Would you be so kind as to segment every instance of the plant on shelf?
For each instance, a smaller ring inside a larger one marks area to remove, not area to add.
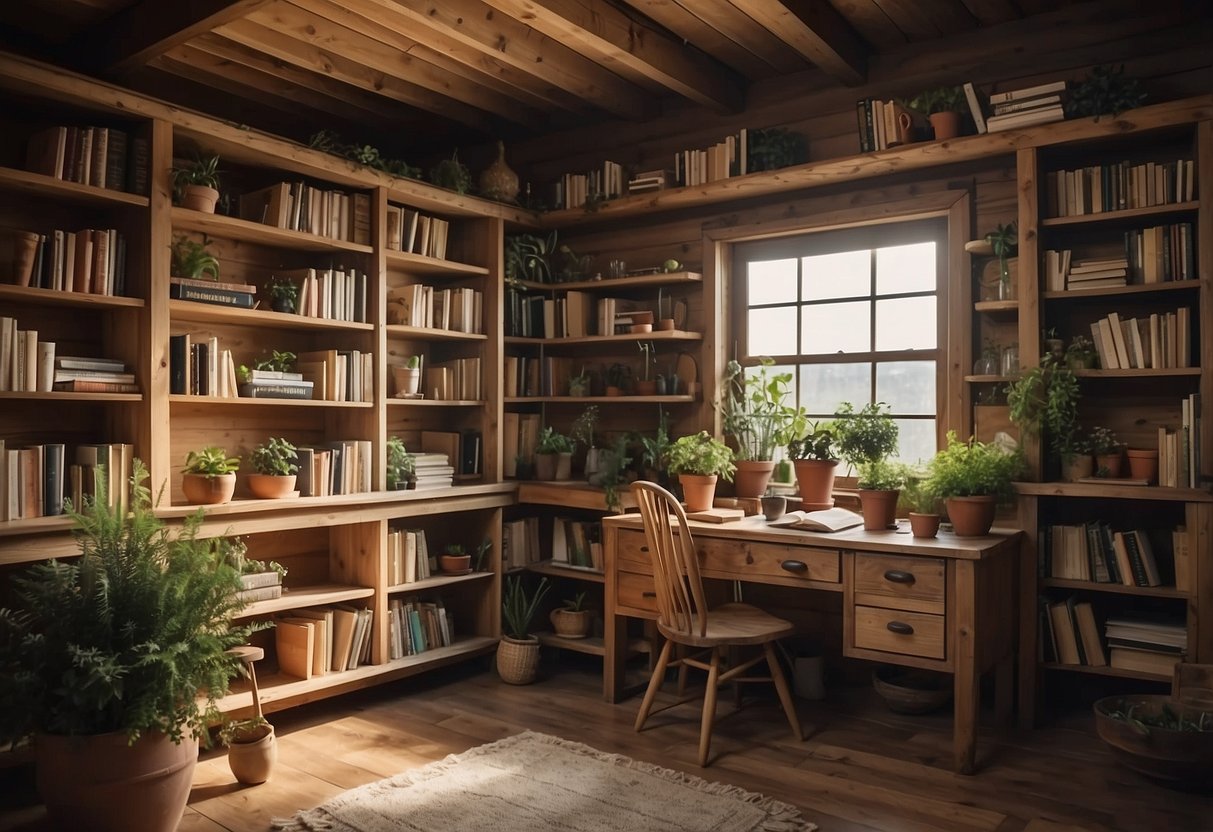
[[[511,285],[523,280],[538,283],[549,283],[553,281],[553,263],[551,262],[556,250],[557,233],[554,229],[546,237],[528,233],[509,234],[505,236],[504,252],[504,266],[506,279]]]
[[[188,452],[183,469],[183,493],[189,503],[202,505],[226,503],[232,499],[236,481],[236,473],[241,461],[237,458],[228,456],[226,450],[217,446],[209,446],[200,450]]]
[[[422,359],[421,355],[412,355],[407,357],[403,366],[392,366],[392,371],[396,397],[418,397],[421,387],[422,371],[421,367]]]
[[[209,251],[209,239],[204,235],[200,242],[183,235],[179,235],[174,238],[171,248],[171,256],[170,269],[172,276],[184,278],[218,281],[220,274],[220,264],[217,258]]]
[[[630,366],[618,362],[608,365],[603,374],[605,380],[607,396],[621,396],[627,391],[631,384],[632,372]]]
[[[442,572],[450,574],[466,574],[472,572],[472,557],[466,550],[462,544],[456,543],[449,543],[444,546],[443,551],[439,556],[439,565]]]
[[[1095,457],[1095,476],[1107,478],[1116,478],[1121,475],[1122,461],[1122,454],[1125,444],[1119,440],[1111,429],[1101,426],[1094,426],[1087,435],[1087,440],[1090,452]]]
[[[224,562],[234,568],[242,578],[242,589],[248,589],[266,585],[266,583],[255,581],[245,581],[243,576],[254,575],[273,575],[273,583],[281,584],[288,573],[288,568],[275,561],[263,561],[247,557],[247,546],[241,537],[218,538],[217,545]]]
[[[198,155],[192,161],[179,167],[173,167],[171,172],[173,195],[173,202],[189,209],[213,214],[219,198],[218,155],[204,156]]]
[[[735,471],[733,450],[703,430],[698,433],[684,436],[673,442],[666,455],[667,470],[672,475],[678,475],[687,509],[692,512],[703,511],[712,508],[717,479],[731,480]]]
[[[641,378],[635,382],[635,394],[640,395],[654,395],[656,391],[656,380],[651,377],[651,371],[656,362],[656,345],[651,341],[641,341],[636,343],[642,355]]]
[[[960,132],[960,115],[966,108],[966,99],[962,87],[944,86],[926,90],[913,97],[908,103],[909,108],[927,117],[933,127],[936,139],[948,139],[957,137]]]
[[[1002,290],[1001,297],[1009,297],[1010,277],[1009,259],[1017,254],[1018,239],[1017,234],[1017,220],[1007,224],[998,224],[993,231],[988,232],[984,238],[991,246],[992,252],[999,260],[999,277]]]
[[[600,451],[595,442],[595,434],[599,420],[599,409],[597,405],[589,405],[573,422],[570,429],[570,436],[575,442],[579,442],[585,446],[586,452],[584,471],[587,480],[592,480],[597,474],[600,468]]]
[[[927,487],[934,496],[945,502],[947,512],[956,534],[962,536],[980,536],[988,533],[993,521],[997,502],[1013,496],[1012,482],[1024,469],[1024,461],[1021,453],[1008,451],[992,443],[983,443],[973,439],[967,442],[960,441],[954,431],[949,431],[946,446],[930,460]]]
[[[1073,337],[1065,352],[1066,365],[1072,370],[1093,369],[1098,366],[1098,354],[1092,340],[1082,335],[1078,335]]]
[[[808,511],[828,509],[834,505],[833,491],[836,469],[839,462],[837,444],[839,438],[833,421],[810,422],[801,414],[795,422],[795,431],[787,444],[786,453],[794,468],[803,509]]]
[[[316,132],[309,137],[308,146],[319,151],[344,158],[355,164],[382,171],[391,175],[404,178],[421,179],[421,169],[398,159],[384,158],[376,147],[369,145],[346,144],[334,130],[325,129]]]
[[[298,469],[298,449],[287,439],[280,437],[270,437],[266,442],[255,447],[248,458],[256,473],[248,475],[248,484],[250,492],[256,497],[270,499],[286,497],[294,491]]]
[[[290,314],[296,312],[299,293],[299,285],[285,278],[273,277],[270,282],[268,288],[271,300],[271,308],[277,312]]]
[[[200,741],[208,741],[208,727],[220,720],[217,704],[238,671],[238,660],[226,651],[246,642],[255,626],[231,626],[240,609],[238,573],[221,557],[217,538],[198,538],[203,514],[193,513],[172,531],[155,515],[145,465],[135,459],[127,511],[110,506],[104,477],[97,480],[97,494],[70,511],[80,557],[37,563],[11,578],[6,608],[0,611],[0,667],[4,668],[0,710],[0,740],[9,744],[33,734],[39,787],[48,805],[50,828],[124,830],[174,827],[185,807]],[[123,772],[126,799],[115,801],[112,781],[104,782],[115,772]]]
[[[592,258],[590,255],[578,255],[568,245],[562,244],[557,249],[557,263],[554,269],[554,275],[557,282],[569,282],[587,279]]]
[[[627,435],[619,435],[609,449],[603,450],[600,456],[599,472],[590,483],[602,487],[604,491],[604,503],[609,511],[618,512],[622,509],[619,489],[629,481],[629,471],[632,461],[629,451],[629,440]]]
[[[1083,458],[1076,451],[1078,404],[1080,397],[1079,383],[1072,370],[1061,364],[1049,354],[1045,356],[1040,365],[1024,372],[1006,387],[1010,419],[1028,436],[1045,435],[1051,453],[1061,461],[1063,469],[1068,468],[1074,460]]]
[[[458,160],[458,150],[456,149],[450,158],[438,161],[429,171],[429,181],[439,187],[448,189],[460,194],[465,194],[471,189],[472,183],[471,173],[467,166]]]
[[[748,136],[749,151],[748,172],[768,171],[805,163],[808,159],[807,143],[804,135],[784,128],[750,129]]]
[[[1103,115],[1117,116],[1122,112],[1140,106],[1148,97],[1138,78],[1126,78],[1123,64],[1118,68],[1107,66],[1094,66],[1086,77],[1072,86],[1066,97],[1066,116],[1072,118],[1095,116],[1096,122]]]
[[[885,409],[886,405],[882,402],[869,403],[857,411],[849,401],[839,408],[834,423],[840,456],[857,472],[859,493],[866,528],[872,530],[887,529],[895,520],[898,491],[904,479],[899,467],[888,464],[887,460],[898,452],[898,428]]]
[[[397,436],[392,436],[387,439],[386,446],[387,455],[386,466],[386,482],[388,490],[405,490],[415,474],[415,462],[413,457],[407,450],[403,441]]]
[[[571,476],[571,459],[574,448],[573,440],[568,436],[560,433],[550,426],[545,426],[538,437],[535,455],[536,477],[541,480],[568,480]]]
[[[552,610],[549,617],[556,635],[567,638],[585,638],[588,634],[591,621],[591,612],[585,607],[586,591],[580,591],[572,598],[563,600],[559,606]]]
[[[491,538],[486,536],[477,547],[473,559],[472,569],[477,572],[484,571],[486,564],[486,560],[492,549],[493,542]]]
[[[551,587],[546,577],[541,578],[533,593],[528,595],[522,575],[509,575],[506,579],[502,597],[503,623],[503,634],[496,657],[496,665],[502,681],[512,684],[528,684],[534,680],[538,657],[539,642],[530,632],[532,622],[541,602]]]
[[[568,383],[568,396],[575,398],[581,398],[590,395],[591,385],[591,378],[589,373],[583,366],[579,373],[570,377]]]
[[[786,446],[806,429],[807,421],[802,409],[788,405],[793,377],[791,372],[773,372],[774,360],[764,357],[756,369],[743,367],[737,360],[730,360],[726,366],[724,379],[725,397],[716,405],[722,416],[722,431],[735,440],[737,469],[735,492],[738,497],[761,497],[774,470],[776,449]]]

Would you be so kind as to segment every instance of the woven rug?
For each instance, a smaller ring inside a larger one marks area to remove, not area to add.
[[[454,832],[458,830],[491,830],[495,832],[718,832],[809,832],[817,827],[801,819],[796,807],[742,789],[597,750],[585,745],[534,732],[525,732],[342,794],[315,809],[298,812],[293,818],[274,820],[275,828],[294,832]]]

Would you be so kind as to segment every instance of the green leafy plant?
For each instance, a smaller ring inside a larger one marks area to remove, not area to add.
[[[802,409],[786,404],[792,393],[791,386],[793,376],[791,372],[773,373],[770,368],[774,365],[773,359],[763,357],[756,371],[748,373],[735,359],[728,362],[724,377],[725,397],[717,406],[723,416],[723,431],[736,440],[738,460],[773,460],[777,448],[787,445],[806,430],[807,422]]]
[[[239,468],[240,462],[238,458],[228,457],[226,450],[217,446],[208,446],[199,451],[188,451],[183,470],[187,474],[195,474],[210,477],[222,476],[236,472]]]
[[[450,158],[441,160],[432,167],[429,172],[429,181],[439,187],[446,188],[461,194],[467,193],[471,189],[472,177],[468,167],[458,160],[458,152],[456,149]]]
[[[219,189],[219,182],[218,169],[219,155],[205,156],[197,155],[191,162],[181,167],[174,167],[171,172],[173,199],[175,203],[179,203],[184,195],[186,187],[191,185]]]
[[[570,434],[573,439],[582,443],[588,448],[595,448],[595,433],[599,418],[599,409],[597,405],[589,405],[574,421],[571,426]]]
[[[540,603],[551,587],[546,577],[541,578],[533,594],[527,595],[522,575],[509,575],[506,579],[502,596],[503,618],[505,634],[513,639],[526,640],[530,638],[529,632],[532,621]]]
[[[382,171],[391,175],[403,178],[421,179],[421,170],[402,160],[384,157],[378,149],[370,145],[361,145],[345,143],[335,131],[326,129],[315,132],[309,139],[308,146],[316,150],[344,158],[355,164]]]
[[[1027,370],[1006,388],[1010,419],[1026,434],[1036,436],[1045,433],[1052,452],[1068,464],[1075,454],[1078,408],[1080,393],[1078,380],[1069,368],[1060,364],[1050,355],[1046,355],[1040,366]]]
[[[88,735],[119,731],[133,741],[146,732],[161,731],[178,743],[189,734],[207,742],[207,727],[221,718],[215,703],[224,696],[240,662],[226,650],[245,643],[254,627],[230,625],[240,608],[238,571],[225,563],[215,538],[198,539],[203,513],[196,513],[171,532],[154,513],[144,465],[134,460],[128,513],[107,504],[104,476],[97,479],[98,495],[70,512],[81,557],[70,561],[51,560],[36,564],[10,580],[12,606],[0,610],[0,660],[4,681],[0,689],[0,741],[15,741],[34,731],[68,735]]]
[[[247,546],[241,537],[227,537],[217,539],[218,550],[224,562],[235,569],[241,575],[274,572],[278,574],[280,580],[285,578],[288,573],[288,568],[275,561],[263,561],[247,557]]]
[[[536,447],[536,453],[543,454],[571,453],[575,448],[571,438],[558,432],[550,426],[546,426],[540,433]]]
[[[291,308],[295,308],[299,294],[299,285],[288,279],[275,277],[269,283],[268,290],[272,301],[285,304]]]
[[[588,276],[592,257],[588,255],[580,255],[567,245],[563,244],[556,249],[556,261],[554,275],[557,282],[565,282],[583,280]]]
[[[858,468],[857,487],[866,490],[897,490],[903,487],[907,479],[907,468],[903,464],[881,459],[863,464]]]
[[[926,116],[941,112],[964,112],[967,105],[963,89],[959,87],[944,86],[926,90],[915,96],[907,102],[907,107]]]
[[[444,554],[452,556],[463,556],[467,554],[464,546],[459,543],[449,543],[444,546],[443,551]]]
[[[408,482],[415,475],[415,461],[412,455],[408,453],[404,443],[398,436],[392,436],[387,439],[386,447],[387,453],[386,472],[387,486],[389,490],[397,490],[406,486]]]
[[[604,376],[607,386],[616,387],[625,391],[629,388],[631,383],[632,373],[630,366],[617,362],[609,365],[604,372]]]
[[[627,481],[627,474],[631,461],[628,436],[622,435],[617,437],[611,447],[602,453],[597,481],[604,491],[604,502],[609,511],[618,512],[622,508],[619,490]]]
[[[1116,68],[1109,66],[1094,66],[1085,78],[1072,86],[1066,100],[1066,112],[1068,117],[1094,117],[1097,121],[1103,115],[1117,116],[1122,112],[1139,106],[1148,98],[1138,79],[1125,77],[1123,64]]]
[[[1007,224],[998,224],[993,231],[989,232],[985,235],[985,240],[992,245],[993,254],[999,258],[1000,270],[1000,280],[1005,284],[1009,281],[1010,277],[1008,258],[1016,255],[1018,243],[1017,232],[1017,220]]]
[[[587,595],[587,591],[582,591],[577,593],[572,599],[566,599],[561,602],[561,606],[565,609],[571,612],[580,612],[586,609],[585,603]]]
[[[1025,464],[1021,454],[1008,452],[995,445],[972,440],[965,442],[958,439],[955,431],[948,431],[946,447],[938,451],[928,464],[929,476],[926,486],[930,492],[940,499],[974,496],[993,496],[1003,500],[1013,496],[1012,481],[1023,471]]]
[[[270,723],[262,716],[256,716],[237,720],[226,720],[219,729],[218,736],[220,743],[225,746],[255,741],[263,737],[270,727]]]
[[[591,379],[589,372],[583,366],[578,374],[571,375],[568,381],[568,391],[570,396],[575,397],[581,397],[589,394]]]
[[[840,455],[859,475],[859,488],[875,488],[870,483],[878,480],[887,481],[890,473],[885,467],[878,467],[898,451],[898,427],[885,410],[886,406],[883,402],[869,403],[856,412],[851,402],[841,404],[834,421],[834,430],[837,436],[837,445]]]
[[[297,356],[294,352],[286,351],[272,350],[270,356],[261,358],[255,362],[255,368],[259,370],[266,370],[280,372],[292,372]]]
[[[667,469],[671,475],[686,474],[705,476],[718,475],[722,480],[730,481],[735,470],[733,451],[722,442],[714,438],[705,431],[681,437],[672,443],[666,455]]]
[[[1092,340],[1082,335],[1077,335],[1072,339],[1065,352],[1066,365],[1071,369],[1082,369],[1095,367],[1098,362],[1098,354]]]
[[[504,268],[507,281],[513,282],[524,280],[539,283],[549,283],[553,281],[554,267],[553,260],[556,250],[557,233],[554,229],[546,237],[528,233],[506,235],[504,245]]]
[[[284,438],[278,437],[270,437],[266,442],[254,448],[249,457],[250,462],[258,474],[274,476],[289,476],[297,473],[299,469],[297,448],[290,442]]]
[[[923,514],[933,514],[938,513],[939,496],[935,494],[928,477],[928,473],[919,469],[907,470],[905,480],[899,500],[906,505],[910,511]]]
[[[837,441],[839,436],[833,421],[802,422],[798,420],[796,424],[797,433],[787,442],[787,457],[792,460],[812,460],[825,461],[838,459]]]
[[[1127,700],[1115,700],[1098,704],[1101,711],[1110,718],[1128,723],[1144,736],[1151,736],[1151,729],[1189,733],[1213,731],[1213,711],[1194,709],[1176,710],[1170,703],[1162,702],[1161,706],[1147,702],[1131,702]]]
[[[767,171],[805,163],[808,159],[807,141],[804,135],[784,128],[770,128],[750,130],[748,134],[749,155],[747,171],[752,172]]]
[[[173,276],[195,279],[206,279],[218,281],[220,274],[220,263],[208,247],[210,242],[204,235],[200,243],[184,235],[177,235],[170,248],[171,256],[171,272]]]
[[[486,559],[492,548],[492,539],[486,536],[477,547],[473,557],[473,571],[482,571],[485,566]]]
[[[1119,453],[1125,444],[1118,440],[1115,434],[1111,429],[1101,426],[1094,426],[1087,435],[1087,442],[1090,452],[1097,456],[1111,455]]]

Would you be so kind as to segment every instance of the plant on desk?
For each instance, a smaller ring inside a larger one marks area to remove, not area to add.
[[[571,478],[571,460],[574,447],[572,440],[567,436],[558,432],[550,426],[546,426],[541,432],[536,447],[535,459],[536,475],[539,480],[567,480]]]
[[[944,501],[948,515],[957,536],[981,536],[988,533],[993,523],[997,501],[1013,497],[1012,482],[1024,467],[1022,453],[1005,450],[997,445],[973,440],[961,442],[953,431],[948,432],[946,448],[941,449],[929,463],[929,476],[926,486],[930,493]]]
[[[794,467],[803,509],[809,511],[829,509],[834,505],[833,491],[836,469],[839,462],[837,448],[837,432],[832,421],[809,422],[804,420],[797,434],[787,444],[787,455]]]
[[[217,446],[209,446],[200,450],[188,452],[183,469],[182,490],[187,501],[192,504],[209,505],[229,502],[233,496],[236,482],[236,472],[240,465],[240,459],[227,456],[226,450]]]
[[[938,510],[938,498],[934,491],[926,473],[920,470],[907,471],[905,484],[900,498],[907,506],[912,535],[916,538],[933,538],[937,535],[941,519]]]
[[[866,530],[887,529],[894,524],[899,491],[904,482],[904,467],[887,462],[898,450],[898,428],[885,409],[886,405],[882,402],[869,403],[857,411],[848,401],[839,408],[834,424],[840,454],[857,473],[859,493]]]
[[[801,408],[788,405],[793,376],[791,372],[773,373],[770,369],[774,360],[763,357],[756,372],[750,372],[734,359],[728,362],[724,378],[725,398],[716,406],[722,415],[724,433],[733,438],[736,444],[736,475],[735,492],[738,497],[757,498],[764,493],[774,469],[776,449],[788,445],[791,440],[806,430],[807,421]]]
[[[667,467],[670,474],[679,476],[687,512],[705,511],[712,508],[716,486],[718,479],[731,480],[735,471],[733,451],[722,442],[712,437],[705,430],[695,434],[681,437],[671,445],[667,454]]]
[[[586,591],[581,591],[572,598],[562,601],[560,606],[552,610],[549,617],[556,635],[568,638],[585,638],[588,634],[591,621],[591,612],[585,608]]]
[[[496,657],[496,667],[503,681],[510,684],[528,684],[534,680],[538,658],[539,642],[530,632],[532,620],[543,598],[551,587],[546,577],[541,578],[532,595],[526,593],[523,575],[511,575],[506,578],[502,599],[504,631]]]
[[[248,475],[248,484],[250,492],[256,497],[268,499],[287,497],[294,491],[299,467],[297,448],[287,439],[280,437],[270,437],[266,442],[256,447],[248,457],[256,473]]]

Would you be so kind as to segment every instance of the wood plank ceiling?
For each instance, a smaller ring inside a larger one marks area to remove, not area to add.
[[[520,0],[8,0],[0,4],[0,46],[103,77],[243,123],[301,139],[325,125],[353,140],[379,142],[386,150],[424,150],[494,137],[520,138],[611,119],[642,120],[659,114],[664,103],[682,98],[720,114],[742,110],[750,83],[818,69],[839,86],[862,85],[870,59],[886,51],[1030,16],[1068,3],[1025,0]]]

